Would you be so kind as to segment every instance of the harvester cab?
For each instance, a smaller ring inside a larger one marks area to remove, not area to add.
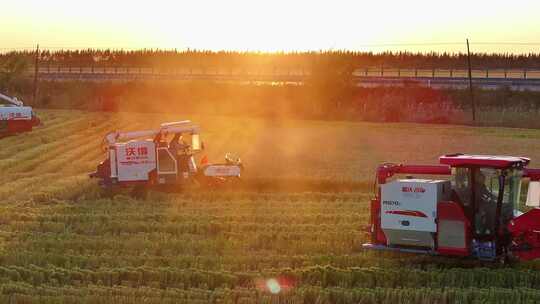
[[[242,165],[240,159],[233,161],[227,158],[224,164],[207,164],[206,156],[201,159],[201,163],[197,166],[194,156],[204,150],[204,145],[200,139],[199,126],[188,120],[161,124],[160,129],[126,132],[113,132],[106,135],[103,141],[104,149],[107,155],[106,159],[97,166],[97,170],[89,175],[90,177],[100,179],[100,185],[107,188],[118,186],[138,186],[173,185],[180,186],[195,182],[207,186],[214,186],[231,183],[240,180]]]
[[[382,164],[377,171],[377,186],[375,198],[371,201],[371,216],[369,230],[371,242],[363,245],[364,248],[465,257],[471,257],[482,260],[490,260],[514,258],[528,260],[540,257],[540,209],[535,208],[523,214],[518,210],[523,180],[528,178],[529,186],[527,205],[538,207],[540,202],[540,193],[539,189],[540,169],[527,169],[530,159],[521,157],[454,154],[440,157],[440,166]],[[388,180],[397,174],[435,175],[438,179],[415,179],[410,176],[403,179]]]
[[[15,97],[11,97],[0,93],[0,136],[11,135],[24,132],[28,132],[32,130],[32,128],[39,125],[40,121],[33,111],[32,107],[24,106],[23,102]]]

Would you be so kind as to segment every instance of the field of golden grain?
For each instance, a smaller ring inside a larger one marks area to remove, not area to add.
[[[533,166],[540,167],[540,130],[465,127],[461,126],[270,120],[229,117],[87,112],[42,110],[39,114],[44,124],[31,133],[0,139],[0,302],[5,303],[495,303],[540,303],[540,263],[532,262],[509,267],[475,264],[461,260],[391,253],[364,252],[360,245],[368,239],[363,231],[368,220],[370,187],[377,163],[384,162],[436,163],[440,154],[456,152],[531,156]],[[266,182],[267,188],[230,192],[193,191],[174,193],[151,192],[144,200],[121,193],[108,198],[87,175],[103,157],[99,142],[108,131],[156,128],[161,122],[190,119],[200,124],[208,158],[219,162],[226,151],[236,152],[245,163],[244,181]],[[292,187],[280,187],[279,183],[292,183]]]

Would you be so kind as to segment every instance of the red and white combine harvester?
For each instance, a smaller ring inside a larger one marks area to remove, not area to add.
[[[540,208],[535,208],[540,206],[540,169],[528,169],[529,159],[524,157],[453,154],[439,157],[441,165],[410,165],[384,164],[378,167],[376,175],[377,183],[376,196],[371,202],[371,215],[369,231],[372,242],[363,245],[363,248],[439,255],[465,257],[491,261],[528,260],[540,258]],[[526,205],[531,208],[523,214],[517,210],[522,191],[521,190],[522,180],[528,180],[529,185]],[[409,175],[432,175],[436,179],[416,179]],[[390,179],[395,175],[408,175],[402,179]]]
[[[24,106],[23,102],[14,97],[10,97],[0,93],[0,136],[11,135],[18,133],[27,132],[31,131],[33,126],[38,126],[40,122],[39,118],[34,114],[32,108],[28,106]]]
[[[106,135],[104,141],[107,158],[97,166],[96,172],[90,174],[90,178],[100,178],[100,185],[107,188],[118,186],[135,186],[135,189],[145,189],[150,186],[169,185],[180,186],[197,183],[203,186],[218,186],[234,184],[240,179],[242,168],[241,159],[232,159],[227,153],[224,164],[207,164],[206,156],[202,158],[200,166],[197,166],[193,156],[205,148],[199,137],[199,127],[190,121],[180,121],[162,124],[159,129],[128,132],[113,132]],[[189,139],[189,145],[185,142]]]

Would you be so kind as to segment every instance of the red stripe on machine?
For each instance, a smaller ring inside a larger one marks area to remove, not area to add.
[[[427,218],[427,215],[420,211],[406,210],[392,210],[384,212],[388,214],[393,214],[411,216],[422,217]]]

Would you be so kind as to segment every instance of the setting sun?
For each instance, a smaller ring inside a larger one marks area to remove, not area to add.
[[[92,48],[109,47],[130,49],[143,48],[286,51],[300,50],[343,49],[378,51],[406,49],[420,51],[442,50],[451,51],[464,51],[463,40],[468,37],[474,42],[485,42],[474,47],[477,51],[528,52],[537,50],[540,34],[540,21],[537,17],[540,7],[539,1],[517,0],[509,8],[504,1],[479,2],[463,0],[448,2],[414,0],[410,1],[195,1],[188,2],[170,1],[132,1],[107,1],[99,0],[90,2],[66,1],[34,1],[24,0],[5,3],[3,10],[6,14],[0,22],[5,30],[0,33],[0,40],[5,47],[29,47],[39,43],[45,47],[58,48]],[[499,42],[534,43],[515,47],[492,44]]]

